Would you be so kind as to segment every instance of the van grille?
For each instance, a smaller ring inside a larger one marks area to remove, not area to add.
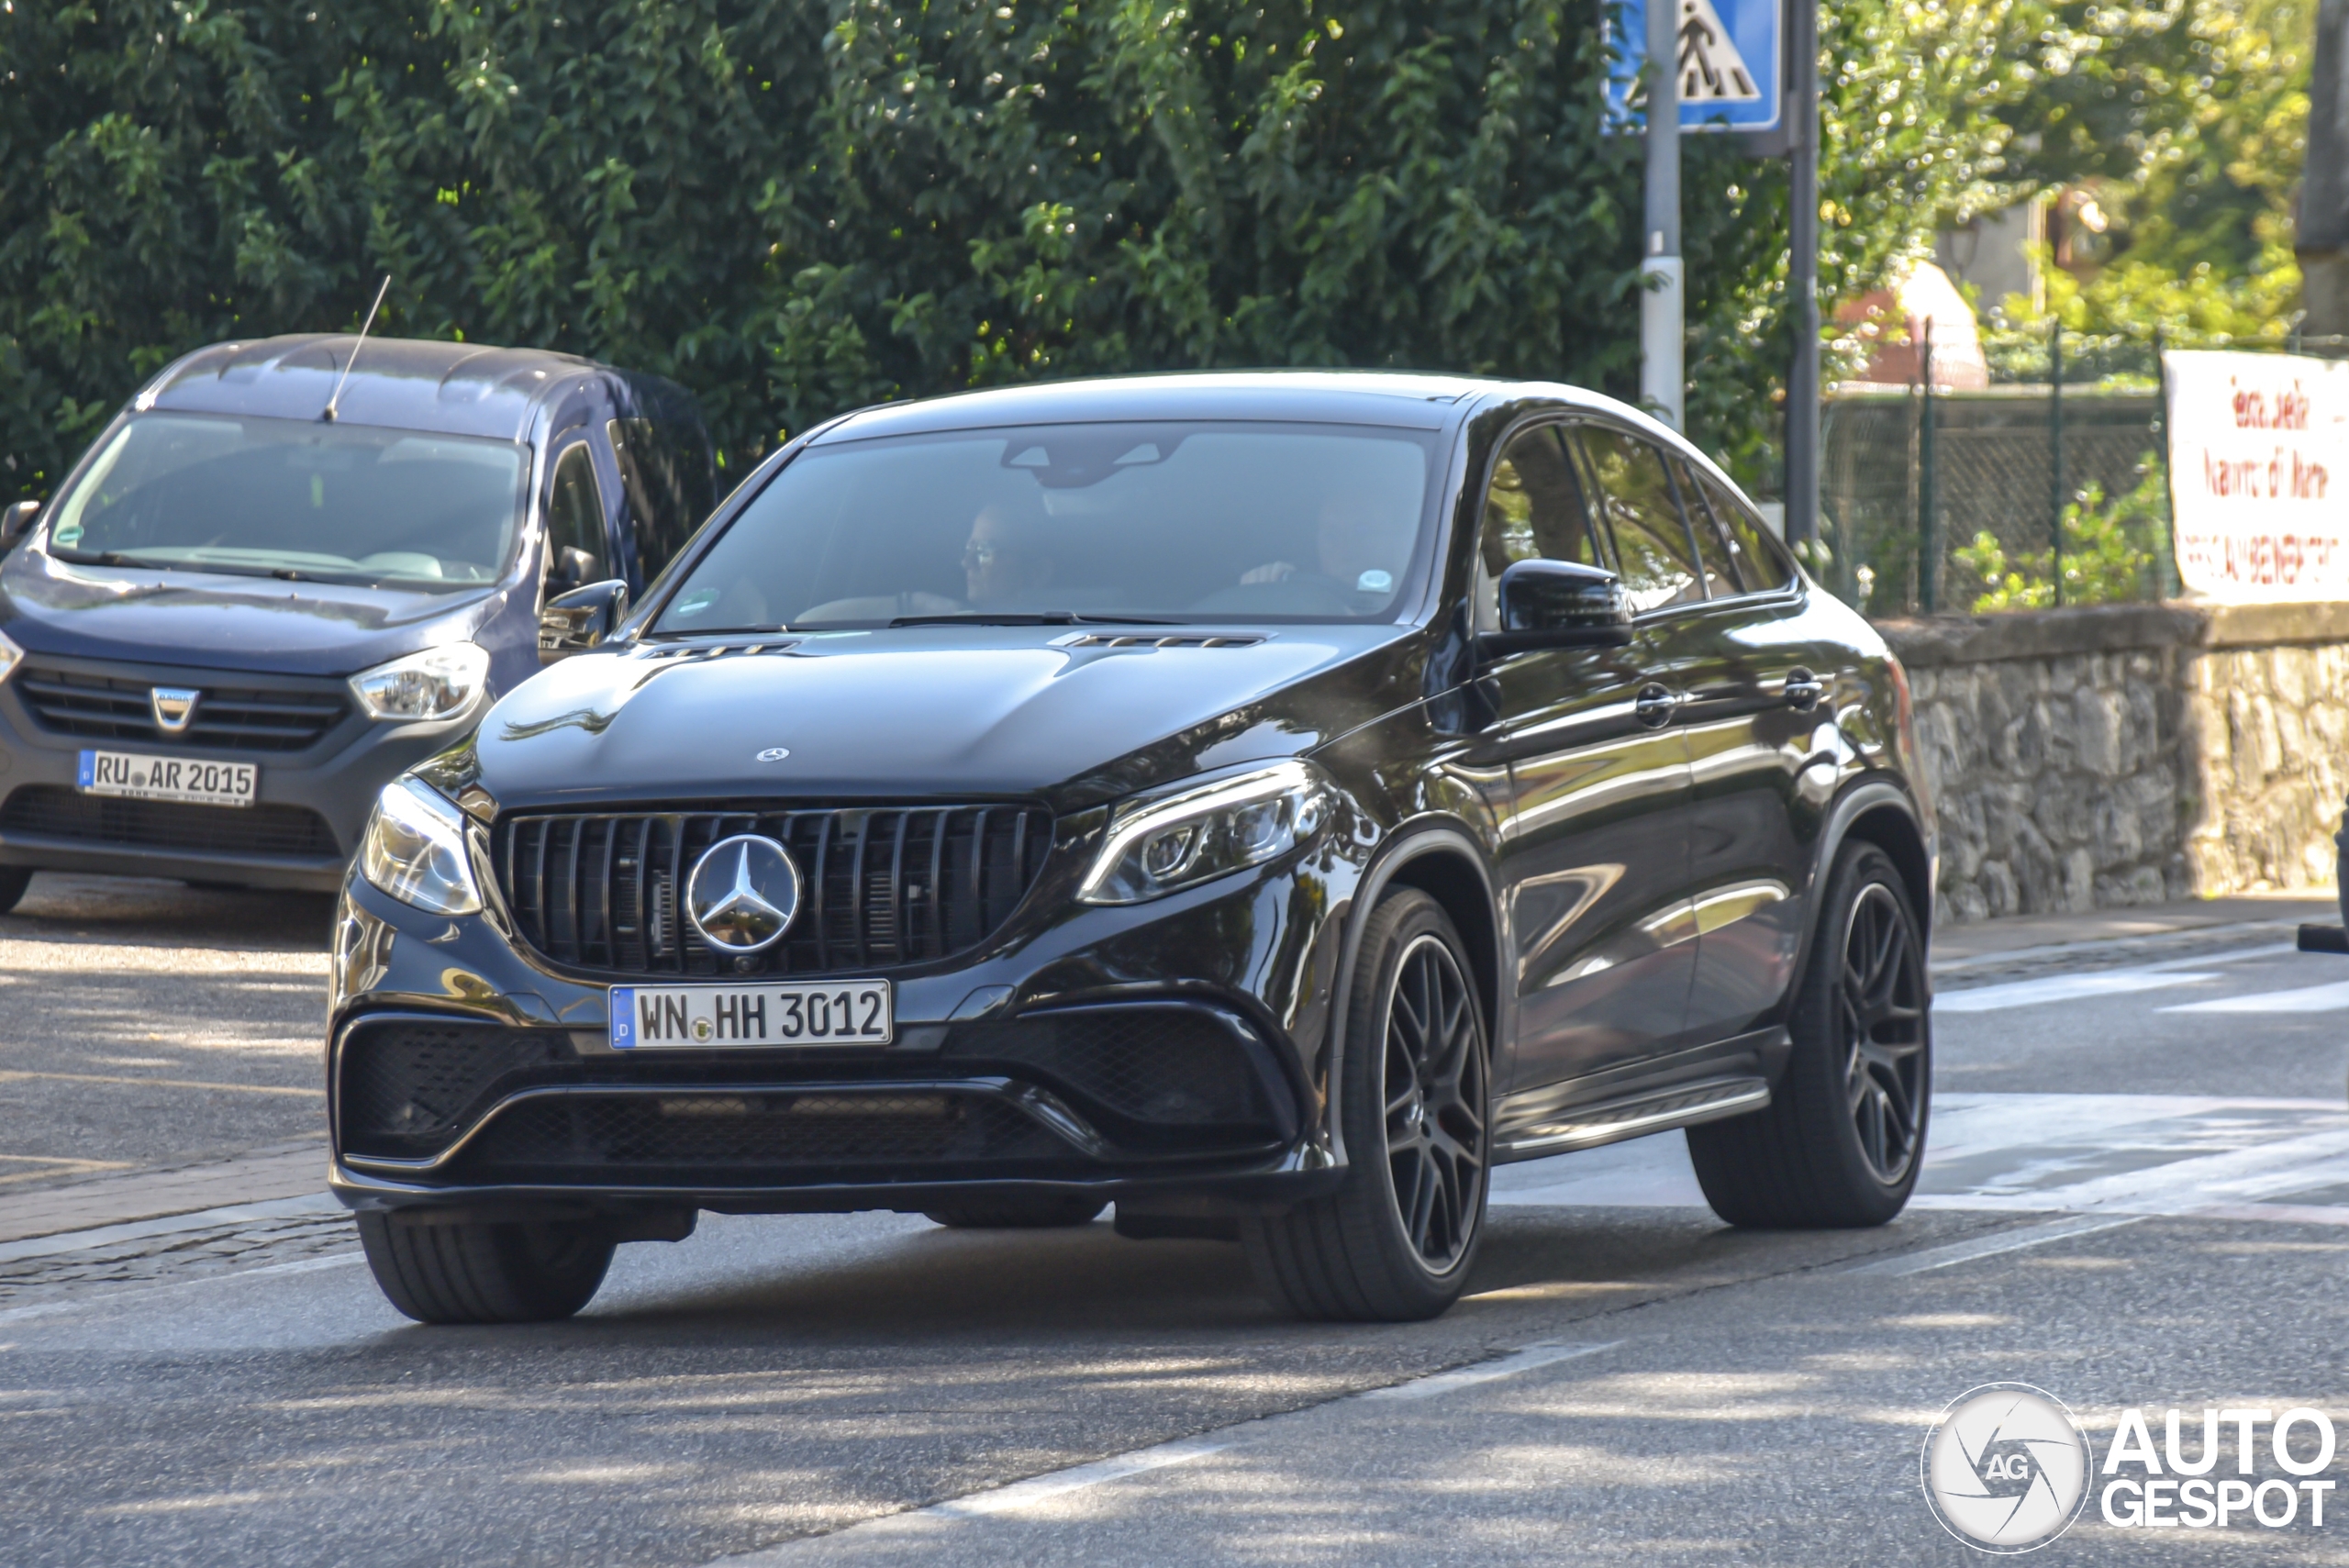
[[[204,685],[188,728],[175,734],[163,732],[153,722],[150,694],[157,684],[29,662],[17,673],[16,684],[39,726],[52,732],[79,737],[232,750],[284,752],[302,751],[316,743],[349,712],[349,701],[335,691]]]
[[[1008,918],[1041,872],[1052,839],[1050,814],[1028,807],[960,806],[766,812],[518,816],[496,828],[496,867],[507,906],[524,940],[557,964],[623,974],[829,973],[930,962],[978,946]],[[679,892],[699,856],[719,839],[759,833],[782,842],[801,870],[801,906],[785,940],[742,963],[713,951],[680,915]]]
[[[237,807],[85,795],[62,785],[25,785],[11,794],[0,817],[0,830],[111,846],[128,846],[194,855],[237,854],[325,859],[341,854],[330,827],[317,812],[298,806],[264,803]]]

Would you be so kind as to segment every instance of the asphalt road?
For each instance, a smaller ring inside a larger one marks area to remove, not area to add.
[[[597,1302],[575,1323],[511,1331],[406,1326],[376,1296],[338,1217],[308,1206],[0,1247],[0,1563],[361,1563],[1055,1562],[1954,1562],[1973,1556],[1933,1522],[1918,1489],[1918,1446],[1936,1411],[1978,1383],[2027,1380],[2067,1401],[2104,1452],[2121,1410],[2215,1407],[2311,1406],[2347,1418],[2349,961],[2278,952],[2274,936],[2235,932],[1979,962],[1943,982],[1934,1152],[1918,1203],[1880,1231],[1767,1235],[1726,1230],[1703,1210],[1676,1134],[1507,1170],[1472,1296],[1435,1324],[1338,1329],[1285,1323],[1254,1300],[1236,1248],[1118,1240],[1107,1227],[1025,1238],[949,1233],[907,1217],[708,1219],[688,1242],[626,1247]],[[1,1079],[0,1152],[129,1164],[303,1134],[316,1103],[230,1089],[166,1091],[160,1079],[301,1089],[324,982],[305,913],[150,887],[106,919],[44,902],[0,928],[6,1070],[134,1080]],[[2037,1562],[2349,1561],[2349,1522],[2132,1531],[2102,1523],[2095,1503]],[[39,946],[117,956],[90,984]],[[70,1111],[82,1140],[38,1124]]]

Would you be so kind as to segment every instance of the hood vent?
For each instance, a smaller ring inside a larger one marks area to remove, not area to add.
[[[1199,633],[1171,634],[1083,632],[1053,639],[1054,646],[1069,649],[1108,649],[1142,651],[1251,647],[1267,640],[1265,634],[1251,633],[1219,634]]]
[[[792,638],[769,639],[691,645],[663,644],[642,644],[629,655],[640,662],[671,665],[693,662],[706,662],[731,656],[781,653],[797,649],[799,640]]]

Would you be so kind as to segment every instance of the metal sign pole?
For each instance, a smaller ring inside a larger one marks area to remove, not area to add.
[[[1819,216],[1819,116],[1817,0],[1788,0],[1788,64],[1785,112],[1791,133],[1790,148],[1788,310],[1793,341],[1785,406],[1786,538],[1793,544],[1817,540],[1820,515],[1820,323],[1818,295]]]
[[[1684,312],[1680,225],[1680,186],[1678,72],[1680,0],[1646,0],[1647,103],[1645,116],[1645,252],[1641,269],[1642,399],[1653,413],[1676,429],[1685,428]]]

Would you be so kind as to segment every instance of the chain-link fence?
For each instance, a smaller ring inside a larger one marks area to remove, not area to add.
[[[1987,332],[1983,342],[1993,384],[1982,391],[1844,385],[1830,395],[1822,410],[1820,539],[1811,547],[1813,573],[1846,601],[1872,615],[2037,607],[2079,603],[2157,600],[2178,591],[2169,534],[2170,510],[2159,356],[2164,348],[2230,348],[2349,355],[2349,339],[2281,339],[2254,342],[2188,339],[2161,335]]]

